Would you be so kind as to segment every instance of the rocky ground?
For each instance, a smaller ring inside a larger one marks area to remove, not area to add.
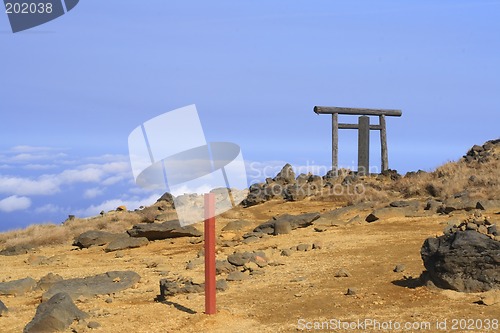
[[[317,331],[333,331],[339,324],[360,323],[340,331],[365,332],[498,332],[500,316],[500,259],[498,234],[495,227],[500,221],[500,202],[498,198],[460,193],[450,197],[402,194],[401,190],[374,200],[357,200],[321,195],[306,196],[297,201],[289,201],[284,197],[268,197],[245,207],[241,206],[217,217],[217,246],[218,272],[217,315],[204,315],[202,224],[181,230],[167,220],[176,213],[160,202],[140,212],[143,223],[137,224],[126,233],[113,233],[96,230],[59,244],[30,248],[27,243],[3,248],[0,259],[3,268],[0,278],[0,332],[44,332],[44,325],[62,325],[67,332],[292,332],[313,328]],[[449,258],[462,258],[457,265],[484,252],[489,254],[473,270],[465,269],[450,277],[457,266],[449,265]],[[95,218],[111,224],[139,213],[121,209]],[[491,163],[483,159],[492,157],[480,145],[460,163]],[[55,317],[66,319],[67,323],[55,323],[48,313],[54,309]],[[69,223],[89,223],[93,221],[78,219]],[[318,179],[304,182],[310,189]],[[498,183],[486,185],[496,192]],[[408,329],[397,329],[399,325],[414,325]],[[148,217],[162,215],[161,222]],[[461,248],[463,238],[470,246]]]

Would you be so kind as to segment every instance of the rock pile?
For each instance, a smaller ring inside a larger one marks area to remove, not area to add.
[[[428,238],[424,243],[421,250],[421,255],[430,280],[438,287],[465,292],[480,292],[492,289],[500,289],[500,243],[495,225],[490,224],[487,219],[470,218],[460,223],[449,225],[445,230],[445,235],[435,238]]]
[[[262,203],[275,198],[283,199],[287,201],[295,201],[302,200],[307,197],[321,192],[327,181],[334,176],[331,172],[327,173],[324,177],[310,174],[301,174],[296,178],[291,164],[286,164],[278,174],[273,178],[267,178],[266,182],[250,185],[248,197],[242,202],[243,207],[248,207]]]
[[[496,152],[496,150],[500,145],[500,139],[495,139],[497,140],[493,140],[487,141],[483,146],[475,145],[469,150],[465,156],[463,156],[463,160],[468,163],[474,162],[485,163],[489,162],[490,160],[499,159],[499,157]]]

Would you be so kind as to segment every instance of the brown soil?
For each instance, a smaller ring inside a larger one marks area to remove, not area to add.
[[[6,281],[27,277],[38,279],[50,272],[55,273],[67,278],[88,276],[114,270],[132,270],[140,274],[143,279],[134,288],[112,295],[113,303],[105,303],[108,295],[75,301],[77,306],[91,315],[90,321],[97,321],[103,326],[95,332],[130,332],[141,333],[164,332],[296,332],[304,328],[306,322],[324,322],[336,319],[346,322],[372,320],[387,323],[430,323],[431,328],[403,330],[363,327],[342,330],[348,332],[454,332],[467,331],[452,328],[452,319],[480,319],[485,326],[485,319],[499,319],[500,304],[489,306],[478,304],[481,294],[467,294],[421,286],[417,279],[424,269],[420,255],[420,248],[425,239],[441,233],[450,216],[431,215],[423,217],[389,219],[368,224],[329,228],[323,232],[316,232],[313,227],[298,229],[287,235],[270,236],[248,245],[242,244],[232,248],[218,246],[218,257],[223,258],[234,251],[264,250],[276,264],[264,268],[265,273],[240,282],[230,282],[228,291],[217,293],[218,314],[210,316],[204,314],[204,294],[178,295],[163,303],[153,301],[159,293],[159,280],[167,276],[191,276],[198,280],[203,280],[203,265],[191,271],[185,271],[186,262],[194,258],[204,244],[191,244],[188,238],[152,242],[146,247],[122,251],[124,256],[118,259],[115,253],[104,253],[101,246],[77,251],[70,244],[40,248],[34,255],[51,258],[49,265],[31,265],[26,262],[32,254],[0,258],[3,269],[1,280]],[[274,201],[246,209],[239,208],[216,219],[219,231],[230,219],[241,218],[255,221],[255,226],[273,216],[285,213],[296,214],[334,209],[339,203],[307,201],[292,203]],[[34,315],[42,292],[31,292],[23,296],[0,297],[10,310],[6,316],[0,317],[0,332],[21,332]],[[323,248],[304,252],[295,252],[289,257],[280,256],[280,250],[304,243],[310,244],[321,240]],[[342,267],[351,273],[351,277],[337,278],[333,276]],[[392,269],[398,264],[406,264],[405,272],[395,273]],[[345,296],[347,288],[357,288],[357,296]],[[447,320],[447,328],[438,330],[435,323]],[[467,332],[495,332],[500,330],[474,329]],[[222,233],[222,238],[233,238],[231,233]],[[454,219],[465,217],[458,215]]]

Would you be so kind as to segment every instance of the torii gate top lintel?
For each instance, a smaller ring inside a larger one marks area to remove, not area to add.
[[[402,115],[402,111],[394,109],[378,109],[358,108],[336,107],[315,106],[313,111],[317,114],[332,114],[355,115],[359,115],[380,116],[382,115],[387,116],[396,116],[398,117]]]
[[[402,116],[402,111],[395,109],[379,109],[357,108],[337,107],[315,106],[313,111],[317,114],[332,114],[332,169],[336,174],[338,170],[338,129],[358,129],[358,172],[361,174],[369,174],[369,130],[379,130],[381,143],[381,167],[382,171],[388,170],[388,155],[387,144],[386,123],[385,116],[394,116],[398,117]],[[356,115],[360,116],[357,124],[338,124],[338,114],[347,115]],[[379,116],[379,125],[370,125],[370,121],[368,116]]]

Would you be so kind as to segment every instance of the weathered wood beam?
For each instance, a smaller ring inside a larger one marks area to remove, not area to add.
[[[382,172],[387,170],[389,169],[388,160],[387,136],[386,125],[386,120],[384,115],[380,115],[379,118],[379,123],[381,128],[380,132],[381,152],[381,164]]]
[[[332,114],[332,169],[336,177],[338,174],[338,131],[339,127],[338,120],[338,114]]]
[[[358,142],[358,174],[363,175],[369,175],[369,151],[370,131],[369,127],[370,127],[369,120],[371,119],[367,116],[360,116],[359,119]]]
[[[345,124],[341,123],[343,124],[338,124],[338,128],[341,129],[359,129],[359,125],[357,124]],[[380,130],[383,128],[379,125],[370,125],[369,128],[371,130]]]
[[[398,116],[398,117],[402,115],[402,111],[394,109],[377,109],[357,108],[337,107],[319,106],[315,106],[313,111],[317,114],[332,114],[355,115],[359,115],[378,116],[382,115],[389,116]]]

